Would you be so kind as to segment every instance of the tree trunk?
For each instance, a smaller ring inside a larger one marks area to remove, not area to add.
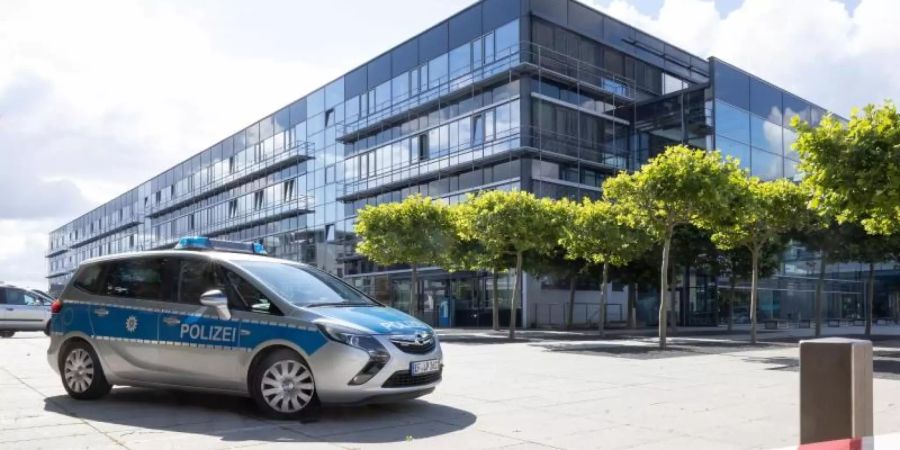
[[[523,256],[522,252],[517,252],[516,257],[516,278],[510,304],[509,339],[515,339],[516,317],[516,312],[518,305],[518,298],[521,292],[522,284],[522,272]]]
[[[600,300],[599,323],[598,328],[600,337],[605,337],[606,308],[606,301],[608,277],[608,264],[604,262],[602,273],[602,280],[600,288]]]
[[[500,309],[498,293],[498,281],[499,271],[493,271],[492,290],[492,326],[493,330],[498,331],[500,330],[499,313]]]
[[[668,286],[667,279],[668,275],[669,255],[671,243],[671,232],[665,236],[664,241],[660,273],[660,300],[658,316],[658,323],[659,346],[661,350],[666,350],[667,321],[667,306]]]
[[[866,302],[866,306],[865,311],[866,315],[865,330],[865,335],[870,337],[871,333],[873,316],[874,294],[874,263],[870,261],[869,268]]]
[[[628,325],[630,329],[636,329],[636,304],[638,293],[638,283],[633,283],[629,290],[628,305]]]
[[[570,277],[569,295],[568,310],[566,318],[566,322],[565,327],[567,330],[572,328],[575,301],[575,294],[576,290],[577,276],[574,275]]]
[[[815,336],[820,338],[822,331],[822,314],[823,292],[826,267],[826,253],[823,251],[821,255],[819,275],[816,286],[814,303],[815,323]]]
[[[713,320],[715,327],[719,327],[721,320],[721,312],[720,312],[722,300],[721,291],[722,291],[715,280],[714,283],[715,300],[713,308]]]
[[[736,294],[736,278],[733,273],[730,277],[730,289],[728,309],[728,331],[732,331],[734,323],[734,302]]]
[[[412,264],[411,282],[410,303],[409,307],[410,315],[417,317],[418,307],[418,287],[417,266]]]
[[[757,344],[757,300],[758,295],[757,290],[758,286],[758,261],[760,250],[759,246],[754,246],[752,250],[752,264],[751,287],[750,309],[751,329],[751,344]]]
[[[678,288],[677,281],[677,266],[673,263],[670,268],[671,275],[670,280],[670,287],[669,316],[671,319],[671,323],[670,330],[673,336],[677,334],[678,330],[677,317],[677,313],[676,309],[678,305],[676,301],[676,293]]]

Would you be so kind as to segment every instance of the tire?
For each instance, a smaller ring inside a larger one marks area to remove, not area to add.
[[[100,398],[110,392],[112,386],[106,379],[102,367],[96,354],[91,346],[83,341],[75,341],[65,345],[60,355],[59,366],[61,379],[64,387],[70,397],[80,400],[91,400]]]
[[[250,394],[260,410],[268,417],[281,420],[302,419],[308,419],[318,412],[319,404],[313,373],[304,359],[296,352],[286,349],[279,349],[269,353],[259,360],[252,368],[248,378]]]
[[[5,338],[10,338],[14,336],[15,332],[13,331],[0,331],[0,337]]]

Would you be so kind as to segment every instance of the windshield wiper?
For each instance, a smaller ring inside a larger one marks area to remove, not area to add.
[[[339,302],[325,302],[323,303],[313,303],[302,305],[302,307],[313,308],[311,307],[331,306],[344,307],[367,306],[365,307],[372,306],[377,306],[369,303],[361,303]]]

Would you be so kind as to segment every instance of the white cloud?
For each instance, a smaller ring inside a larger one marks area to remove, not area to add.
[[[0,2],[0,237],[0,279],[45,287],[46,264],[43,255],[49,231],[224,138],[449,15],[470,1],[398,0],[392,8],[380,3],[337,0],[326,2],[210,0],[140,2],[136,0],[87,0],[83,1],[7,0]],[[410,11],[410,15],[397,23],[397,10]]]
[[[665,0],[657,16],[644,15],[628,1],[614,0],[605,6],[596,0],[585,0],[596,8],[700,56],[715,56],[846,117],[852,107],[881,102],[887,98],[900,99],[900,71],[896,70],[896,61],[900,60],[900,28],[896,19],[900,16],[900,3],[893,0],[863,0],[851,13],[843,2],[835,0],[746,0],[736,9],[723,16],[716,9],[714,2],[705,0]]]
[[[7,0],[0,2],[0,252],[0,279],[43,287],[46,265],[43,257],[47,232],[316,88],[462,8],[472,0],[397,0],[393,3],[332,0],[326,2],[211,0],[141,2],[137,0],[87,0],[83,1]],[[749,0],[723,18],[712,3],[698,0],[666,0],[656,16],[644,15],[623,0],[615,0],[600,9],[698,54],[718,56],[817,103],[846,114],[850,106],[900,97],[900,73],[893,70],[900,59],[900,1],[864,0],[851,15],[842,4],[832,0]]]

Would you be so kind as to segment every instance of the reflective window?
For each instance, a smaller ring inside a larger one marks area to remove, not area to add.
[[[749,113],[745,111],[721,102],[716,102],[715,121],[715,127],[716,133],[741,142],[746,143],[750,141],[749,122]]]
[[[765,180],[770,180],[782,177],[782,159],[780,156],[755,149],[754,148],[752,156],[752,167],[751,174]]]
[[[494,33],[495,39],[494,37],[496,53],[498,58],[516,52],[519,40],[519,24],[518,20],[515,20],[499,28]]]
[[[105,281],[103,291],[104,295],[110,296],[157,300],[162,299],[162,272],[164,260],[159,258],[141,258],[111,263],[111,267]]]
[[[750,148],[748,145],[720,136],[716,136],[716,145],[718,150],[725,156],[731,156],[739,161],[741,167],[748,170],[751,168],[750,163]]]
[[[714,63],[714,84],[715,96],[743,109],[749,109],[749,98],[750,94],[749,83],[749,76],[720,62]]]
[[[789,128],[784,128],[783,131],[784,153],[786,157],[794,159],[799,161],[799,154],[792,148],[797,139],[797,133]]]
[[[809,104],[803,100],[797,97],[787,93],[785,93],[783,98],[784,106],[784,125],[789,126],[791,121],[794,116],[799,116],[801,121],[810,122],[811,118],[811,108]]]
[[[450,78],[456,78],[471,71],[470,62],[471,55],[470,50],[471,44],[467,43],[451,51],[449,55],[450,74]]]
[[[751,125],[751,144],[755,147],[770,152],[778,154],[782,154],[782,127],[766,120],[761,119],[755,115],[751,115],[750,121]]]
[[[448,71],[448,57],[446,53],[429,61],[428,68],[428,84],[429,88],[435,88],[441,83],[447,81]]]
[[[178,302],[181,303],[199,305],[201,295],[210,290],[223,288],[221,281],[215,276],[214,265],[208,261],[188,259],[180,261],[178,292]]]
[[[372,305],[375,303],[342,281],[332,276],[318,270],[287,263],[277,263],[253,261],[237,261],[236,264],[262,281],[272,290],[285,300],[297,305],[322,305],[326,304],[349,305]]]
[[[768,84],[756,79],[750,79],[750,111],[757,115],[770,121],[776,124],[782,124],[782,94],[780,90]]]
[[[792,181],[798,182],[802,181],[802,177],[798,170],[798,162],[788,159],[784,159],[784,177]]]

